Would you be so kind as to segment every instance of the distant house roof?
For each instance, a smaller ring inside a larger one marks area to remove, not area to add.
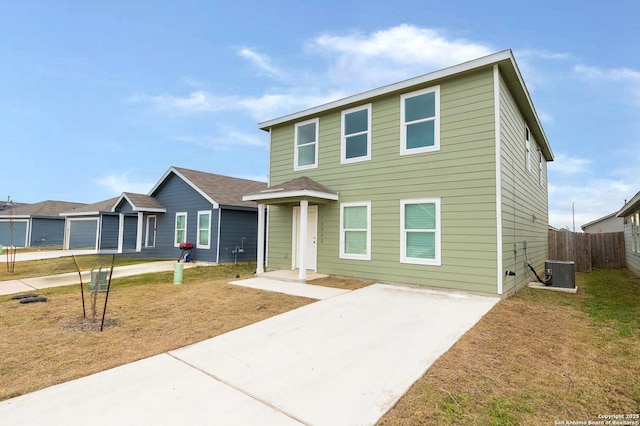
[[[610,214],[590,222],[586,224],[581,225],[581,227],[583,231],[588,227],[598,223],[616,216],[617,212],[614,212]]]
[[[329,200],[338,200],[338,192],[324,186],[305,176],[302,176],[278,185],[274,185],[257,193],[252,193],[245,196],[244,199],[256,201],[261,200],[281,200],[295,198],[311,198]]]
[[[158,212],[166,212],[166,208],[156,199],[148,195],[126,192],[124,192],[117,200],[113,207],[114,209],[122,200],[126,200],[132,207],[133,211]]]
[[[640,209],[640,191],[618,211],[617,214],[618,217],[623,217],[628,215],[628,214]]]
[[[464,73],[483,68],[487,68],[497,65],[503,77],[523,115],[532,133],[539,144],[546,160],[553,161],[554,156],[530,96],[511,50],[505,50],[484,57],[392,84],[341,99],[281,117],[259,123],[258,127],[263,130],[268,130],[273,126],[314,116],[333,109],[343,109],[374,98],[404,91],[410,88],[431,83],[436,84],[440,80]]]
[[[38,203],[21,205],[8,210],[2,211],[1,217],[6,217],[10,216],[15,217],[19,216],[24,217],[38,216],[43,217],[58,217],[62,212],[69,211],[74,211],[87,205],[83,203],[79,203],[51,200],[47,200]]]
[[[111,212],[115,204],[119,197],[116,197],[97,202],[92,204],[88,204],[71,211],[64,211],[59,214],[62,216],[77,216],[96,215],[102,212]]]
[[[243,201],[243,195],[251,193],[256,193],[267,188],[267,183],[256,181],[220,175],[176,167],[171,167],[162,177],[149,193],[149,196],[153,196],[157,190],[170,174],[174,174],[179,177],[198,192],[215,206],[225,206],[256,207],[255,203],[251,201]]]

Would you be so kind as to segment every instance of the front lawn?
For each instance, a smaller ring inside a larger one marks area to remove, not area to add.
[[[443,355],[380,421],[378,425],[458,425],[462,424],[491,425],[550,425],[574,422],[603,421],[598,415],[636,415],[640,412],[640,279],[623,269],[602,269],[590,274],[577,274],[578,294],[559,293],[543,290],[523,289],[516,295],[499,303],[447,353]]]

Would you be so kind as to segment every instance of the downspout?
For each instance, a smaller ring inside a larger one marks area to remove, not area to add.
[[[221,237],[220,233],[221,229],[221,210],[222,210],[220,205],[218,205],[218,213],[217,240],[216,259],[216,263],[219,263],[220,247],[220,241]],[[214,206],[212,205],[212,207],[216,207]]]

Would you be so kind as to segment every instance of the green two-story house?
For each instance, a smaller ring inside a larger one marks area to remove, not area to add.
[[[263,273],[265,268],[298,270],[298,279],[305,280],[309,270],[326,274],[506,295],[530,279],[527,261],[542,273],[547,252],[548,208],[547,162],[553,160],[553,154],[511,51],[505,51],[258,124],[261,129],[270,132],[270,158],[269,189],[243,197],[259,204],[259,238],[266,238],[266,246],[259,244],[257,273]]]

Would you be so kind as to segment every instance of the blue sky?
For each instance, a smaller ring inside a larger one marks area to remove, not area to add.
[[[512,48],[557,160],[549,165],[550,224],[559,227],[573,226],[572,206],[575,202],[575,227],[617,210],[640,189],[640,31],[637,26],[640,4],[636,1],[461,1],[439,2],[411,1],[224,1],[0,1],[0,198],[29,203],[50,199],[91,203],[116,196],[125,191],[146,193],[171,165],[266,181],[268,168],[268,134],[257,129],[258,122],[506,49]]]

